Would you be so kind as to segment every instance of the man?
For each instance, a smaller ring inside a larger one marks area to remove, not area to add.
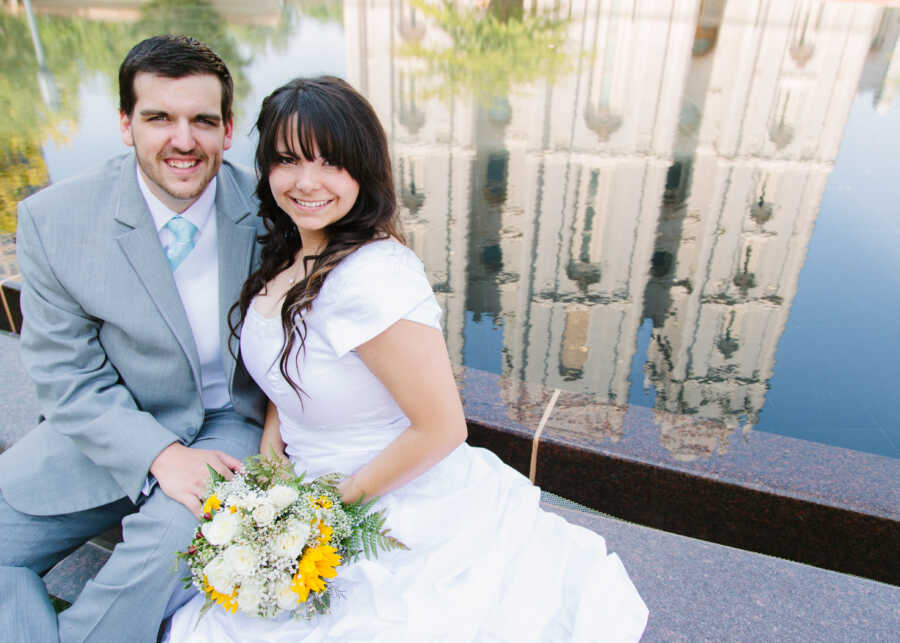
[[[185,37],[163,36],[142,41],[131,50],[120,67],[120,128],[123,141],[135,150],[85,174],[47,188],[19,204],[17,246],[23,279],[21,354],[35,385],[45,420],[0,457],[0,631],[5,641],[57,641],[57,620],[39,575],[89,538],[122,522],[124,540],[70,608],[58,615],[58,638],[63,641],[154,641],[169,602],[185,573],[174,568],[174,552],[187,546],[195,526],[210,466],[229,478],[241,459],[258,451],[265,399],[230,352],[226,313],[258,258],[254,179],[221,159],[232,139],[232,79],[222,60],[204,44]]]

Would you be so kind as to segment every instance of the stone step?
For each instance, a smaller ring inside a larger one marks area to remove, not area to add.
[[[584,509],[557,496],[544,494],[543,508],[604,536],[609,550],[620,557],[651,612],[643,642],[664,641],[895,641],[900,628],[900,587],[644,527]],[[72,603],[85,584],[110,556],[109,539],[89,542],[54,567],[44,578],[50,594]]]
[[[58,563],[42,577],[50,595],[70,603],[74,602],[87,582],[94,577],[97,572],[105,563],[111,554],[111,548],[93,541],[89,541]]]
[[[608,549],[620,557],[651,612],[643,642],[706,641],[848,641],[897,641],[900,630],[900,588],[876,581],[662,531],[562,505],[552,499],[543,506],[570,521],[604,535]]]

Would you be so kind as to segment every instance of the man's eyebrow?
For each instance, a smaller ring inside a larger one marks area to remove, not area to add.
[[[192,121],[203,120],[211,121],[217,123],[222,121],[222,117],[216,113],[200,113],[195,115],[191,119]],[[139,112],[139,115],[143,117],[160,116],[169,116],[167,111],[159,109],[144,109]]]
[[[223,119],[219,114],[211,114],[201,113],[194,116],[191,120],[206,120],[210,121],[219,122]]]

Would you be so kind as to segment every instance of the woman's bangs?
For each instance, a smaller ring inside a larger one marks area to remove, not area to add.
[[[283,155],[289,156],[295,158],[299,156],[297,147],[296,138],[294,134],[294,124],[296,121],[296,114],[292,112],[287,112],[281,118],[276,130],[276,144],[271,147],[276,151],[276,161]]]
[[[341,155],[336,147],[330,124],[316,114],[299,114],[298,119],[298,141],[303,157],[310,161],[315,160],[317,149],[319,155],[329,163],[340,165],[342,160]]]
[[[294,105],[289,102],[285,101],[276,106],[265,128],[260,130],[260,149],[265,151],[263,158],[267,167],[271,167],[279,162],[282,156],[299,157],[301,150],[297,149],[297,142],[294,133],[298,116]]]

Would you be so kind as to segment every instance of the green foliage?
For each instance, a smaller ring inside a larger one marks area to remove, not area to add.
[[[132,43],[128,25],[103,23],[79,18],[37,17],[37,23],[45,56],[45,67],[41,70],[24,15],[14,16],[0,13],[0,32],[4,36],[0,41],[0,109],[5,116],[0,122],[0,140],[5,141],[16,135],[40,142],[48,136],[55,138],[62,138],[67,125],[74,122],[78,113],[78,89],[84,79],[97,73],[108,74],[110,69],[114,72],[125,52]],[[39,77],[56,90],[56,99],[45,100]]]
[[[249,483],[259,489],[267,489],[276,481],[291,482],[298,490],[306,474],[295,476],[292,466],[289,462],[272,451],[268,456],[260,454],[249,458],[244,461],[244,473]]]
[[[526,15],[505,5],[503,11],[482,11],[476,8],[459,8],[449,0],[434,4],[425,0],[410,0],[412,5],[441,27],[453,41],[450,47],[425,46],[416,42],[403,45],[401,55],[418,59],[425,64],[424,80],[433,80],[431,87],[423,91],[423,98],[437,97],[445,98],[458,94],[460,90],[468,90],[479,100],[486,101],[498,96],[506,96],[515,85],[553,78],[568,71],[571,66],[570,57],[564,50],[568,20],[548,15]]]
[[[64,600],[57,597],[51,595],[49,598],[54,610],[57,614],[68,608],[71,604]]]
[[[39,143],[25,139],[18,135],[13,135],[0,146],[0,233],[13,234],[16,229],[16,204],[48,183],[49,177],[46,165],[42,156]]]
[[[343,3],[338,0],[299,0],[298,3],[302,14],[324,24],[330,23],[343,24]]]
[[[145,37],[162,33],[185,33],[208,43],[225,60],[234,78],[236,112],[251,88],[243,70],[250,60],[241,54],[237,36],[245,33],[254,35],[249,50],[264,48],[271,39],[287,41],[290,24],[285,13],[278,27],[230,27],[208,0],[154,0],[141,6],[141,18],[134,24],[93,20],[79,17],[37,15],[36,21],[44,56],[44,66],[39,63],[23,11],[13,15],[0,10],[0,112],[5,116],[0,121],[0,233],[15,232],[17,202],[47,184],[49,176],[41,154],[41,145],[49,139],[64,143],[77,124],[80,110],[79,93],[82,83],[99,76],[105,80],[112,94],[116,94],[118,66],[130,48]]]
[[[316,593],[311,592],[308,599],[311,608],[315,613],[324,614],[330,610],[331,602],[330,596],[331,592]]]
[[[284,3],[281,7],[281,13],[277,25],[273,26],[249,23],[245,24],[228,24],[228,31],[239,43],[242,50],[248,53],[249,59],[252,61],[254,55],[261,52],[265,52],[270,49],[274,52],[285,53],[296,31],[297,21],[297,12],[291,5]]]
[[[341,544],[341,549],[345,551],[347,559],[351,562],[357,560],[361,553],[369,559],[377,557],[379,551],[385,552],[393,550],[408,550],[408,546],[389,534],[390,529],[384,527],[387,513],[383,510],[375,512],[370,510],[377,500],[373,499],[366,502],[360,500],[345,507],[346,513],[350,516],[353,527],[351,533]]]
[[[214,468],[207,464],[207,468],[209,473],[210,479],[210,484],[215,484],[225,480],[225,477],[218,473]]]
[[[198,614],[197,619],[198,622],[212,607],[215,603],[207,597]]]
[[[206,0],[153,0],[141,6],[141,17],[133,27],[132,45],[149,36],[168,33],[184,34],[205,42],[225,61],[233,77],[235,94],[234,99],[235,109],[239,106],[242,100],[249,93],[250,85],[242,69],[250,62],[240,55],[237,40],[228,32],[226,23],[215,7]]]
[[[39,64],[24,15],[13,16],[0,12],[0,101],[0,112],[5,116],[0,121],[0,232],[11,233],[15,231],[15,203],[49,183],[49,176],[41,152],[41,144],[48,139],[64,141],[77,119],[79,104],[78,90],[84,79],[98,73],[108,75],[108,68],[115,70],[121,57],[131,44],[127,25],[101,23],[78,18],[38,17],[37,22],[44,53],[44,67]]]

